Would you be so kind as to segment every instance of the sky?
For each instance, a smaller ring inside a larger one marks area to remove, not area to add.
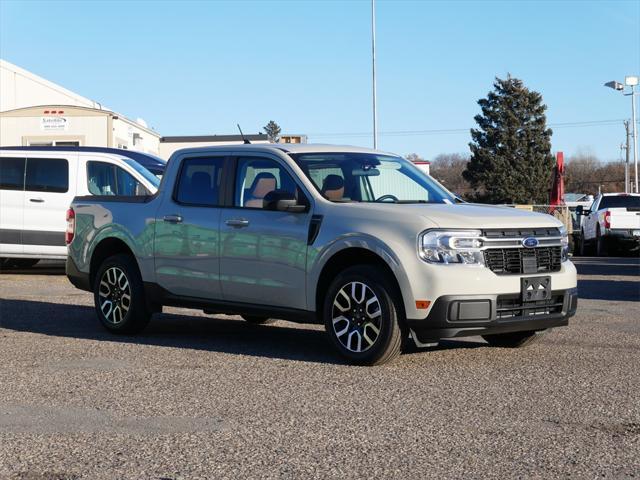
[[[246,133],[258,133],[271,119],[280,124],[284,133],[307,134],[310,142],[372,146],[371,27],[371,1],[58,1],[0,0],[0,57],[134,119],[141,118],[162,135],[234,134],[238,122]],[[623,120],[631,117],[631,99],[602,85],[609,80],[623,81],[625,75],[640,75],[640,0],[564,1],[376,1],[377,76],[379,149],[401,154],[416,153],[429,160],[441,153],[469,153],[470,130],[479,111],[477,100],[488,95],[495,77],[515,76],[544,97],[548,123],[553,130],[552,148],[569,156],[588,152],[606,161],[621,159],[620,145],[625,139]]]

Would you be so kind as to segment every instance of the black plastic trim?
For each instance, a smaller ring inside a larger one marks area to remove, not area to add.
[[[567,290],[556,290],[552,292],[552,297],[562,297],[562,304],[549,303],[548,307],[552,307],[561,310],[559,312],[544,314],[535,314],[504,318],[498,318],[497,306],[499,298],[507,298],[511,296],[494,294],[488,295],[442,296],[435,301],[427,317],[423,319],[407,319],[407,324],[424,344],[444,338],[448,338],[534,330],[541,330],[554,327],[568,325],[568,319],[576,314],[578,299],[577,288]],[[455,312],[455,302],[486,302],[490,302],[490,318],[482,320],[462,319],[450,316]],[[531,304],[514,310],[532,310],[544,308],[543,306],[535,306]],[[514,294],[513,298],[519,298],[521,294]]]
[[[320,231],[321,226],[323,219],[323,215],[316,214],[312,216],[309,227],[308,238],[307,245],[312,245],[315,241]]]
[[[144,284],[146,299],[148,303],[153,304],[204,310],[208,313],[216,313],[236,315],[256,315],[286,320],[298,323],[321,323],[315,312],[289,308],[255,304],[206,299],[194,297],[182,296],[172,294],[157,284],[152,282],[145,282]]]
[[[90,283],[90,277],[89,273],[85,273],[80,271],[77,267],[74,261],[71,256],[67,256],[65,268],[66,274],[69,280],[76,288],[87,291],[92,291]]]
[[[6,244],[56,246],[65,246],[65,232],[36,231],[7,229],[0,229],[0,243]]]

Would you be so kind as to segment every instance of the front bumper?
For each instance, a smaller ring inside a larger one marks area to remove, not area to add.
[[[460,295],[441,296],[435,302],[426,318],[422,319],[407,319],[408,326],[418,341],[422,343],[430,343],[446,338],[504,333],[520,331],[532,331],[567,325],[569,318],[576,314],[578,298],[577,288],[562,290],[553,290],[549,300],[530,302],[522,302],[520,294]]]

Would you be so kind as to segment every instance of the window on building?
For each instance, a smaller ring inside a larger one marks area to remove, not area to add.
[[[0,189],[9,190],[24,190],[25,162],[25,158],[0,158]]]
[[[67,159],[28,158],[26,164],[25,190],[29,191],[52,192],[63,193],[68,191],[69,185],[69,165]]]
[[[184,160],[182,166],[175,196],[175,200],[180,203],[195,206],[207,206],[211,207],[220,205],[220,191],[221,175],[225,159],[224,157],[207,157],[205,158],[188,158]]]

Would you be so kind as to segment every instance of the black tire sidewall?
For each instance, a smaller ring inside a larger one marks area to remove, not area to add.
[[[143,329],[147,324],[151,315],[146,305],[143,285],[140,274],[134,260],[129,256],[120,254],[108,258],[102,263],[97,272],[93,286],[95,310],[99,320],[106,329],[113,333],[120,333],[125,334],[136,333]],[[125,274],[129,283],[131,292],[131,303],[123,321],[117,325],[108,321],[101,310],[99,293],[100,283],[105,271],[112,267],[116,267],[122,270]]]
[[[332,343],[340,353],[352,363],[363,365],[371,365],[375,364],[388,353],[395,336],[400,334],[398,320],[399,312],[393,296],[393,290],[385,278],[372,267],[366,266],[355,266],[347,269],[338,275],[330,285],[325,296],[323,307],[323,316],[326,332]],[[379,337],[373,347],[363,352],[353,352],[344,347],[335,334],[332,319],[332,310],[335,297],[340,289],[347,284],[354,281],[362,282],[370,288],[378,298],[382,311],[382,319]]]

